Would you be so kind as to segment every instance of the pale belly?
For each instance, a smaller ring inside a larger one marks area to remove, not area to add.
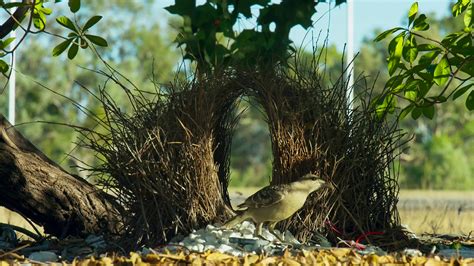
[[[271,221],[279,221],[287,219],[291,216],[303,206],[306,200],[306,194],[300,194],[302,195],[297,194],[290,198],[286,198],[286,199],[274,205],[268,207],[264,207],[256,209],[249,209],[247,210],[256,223]]]

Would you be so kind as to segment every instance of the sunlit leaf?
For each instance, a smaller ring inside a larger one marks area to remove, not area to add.
[[[426,18],[427,18],[425,14],[421,14],[419,17],[414,20],[413,26],[413,30],[416,31],[425,31],[429,29],[429,24],[426,23]]]
[[[11,43],[16,39],[13,37],[9,37],[11,38],[8,38],[2,41],[1,39],[0,42],[0,49],[5,49],[3,48],[9,47],[7,46]]]
[[[395,43],[395,47],[391,57],[389,58],[388,67],[389,74],[392,75],[398,67],[399,63],[400,63],[400,59],[402,55],[403,49],[404,36],[403,35],[399,35],[394,39]]]
[[[434,82],[440,86],[444,84],[448,81],[450,73],[450,66],[446,56],[443,56],[436,67],[434,71]]]
[[[416,3],[413,3],[409,11],[408,15],[409,21],[409,25],[413,22],[415,18],[418,11],[418,2],[414,2]]]
[[[473,10],[474,6],[471,2],[466,10],[466,12],[464,16],[464,23],[465,27],[469,28],[473,23],[473,19],[472,18],[473,14]]]
[[[5,61],[1,60],[0,61],[0,71],[1,73],[5,73],[8,72],[9,68],[9,66]]]
[[[395,27],[397,28],[390,29],[383,32],[377,36],[374,40],[376,42],[380,41],[384,39],[388,36],[399,30],[400,30],[404,29],[400,27]]]

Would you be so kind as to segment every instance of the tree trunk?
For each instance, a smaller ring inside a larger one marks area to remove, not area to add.
[[[110,234],[116,234],[119,227],[118,213],[121,209],[112,196],[107,194],[81,178],[70,174],[51,160],[26,139],[0,114],[0,204],[23,215],[38,224],[43,226],[46,233],[59,237],[64,237],[68,235],[77,235],[97,233]]]

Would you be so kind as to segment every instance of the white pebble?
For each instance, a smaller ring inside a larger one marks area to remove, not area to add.
[[[229,236],[229,238],[234,237],[238,238],[241,237],[241,234],[237,232],[232,232]]]
[[[205,246],[204,247],[204,251],[210,250],[214,250],[217,248],[213,245],[207,245]]]
[[[197,251],[199,252],[203,252],[204,250],[204,244],[198,243],[200,244],[195,245],[197,246]]]
[[[216,227],[214,225],[210,224],[206,226],[206,230],[210,231],[211,230],[215,229]]]
[[[245,228],[240,231],[242,235],[253,235],[254,232],[248,228]]]
[[[227,253],[233,251],[234,249],[235,248],[231,246],[226,244],[222,244],[216,249],[219,251],[223,253]]]
[[[58,261],[58,257],[55,253],[48,251],[38,251],[40,252],[35,252],[31,253],[28,259],[41,262],[56,262]]]

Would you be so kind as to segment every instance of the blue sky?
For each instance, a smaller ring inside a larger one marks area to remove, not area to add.
[[[387,29],[405,24],[403,18],[405,18],[409,8],[414,1],[412,0],[354,0],[354,24],[355,52],[357,52],[361,43],[365,37],[372,36],[374,29]],[[334,4],[320,3],[317,7],[317,12],[312,21],[320,20],[315,24],[315,28],[308,32],[300,26],[293,28],[290,36],[297,46],[303,45],[311,49],[311,35],[317,36],[320,31],[325,38],[329,26],[329,42],[336,44],[338,48],[342,49],[347,37],[347,22],[346,18],[347,10],[347,3],[334,8]],[[449,14],[448,4],[456,1],[452,0],[419,0],[419,11],[423,13],[433,13],[437,16],[444,16]],[[174,0],[163,0],[156,4],[156,7],[160,9],[160,17],[165,18],[169,14],[161,8],[174,4]],[[198,3],[203,2],[198,0]]]

